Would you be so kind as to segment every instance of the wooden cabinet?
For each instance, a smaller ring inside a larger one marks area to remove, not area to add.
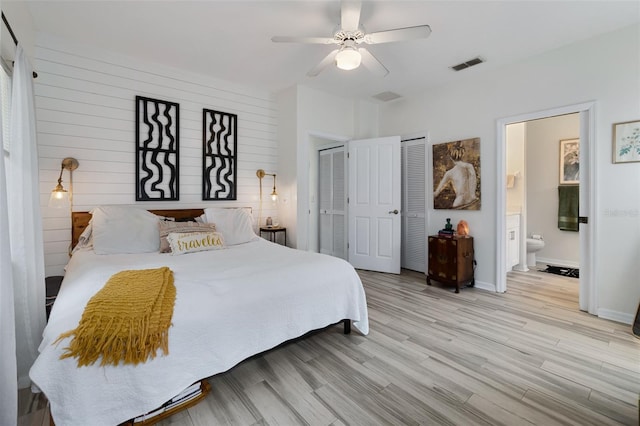
[[[450,285],[455,285],[456,289],[455,293],[459,293],[460,284],[469,284],[472,288],[474,284],[474,260],[473,237],[450,237],[428,236],[428,264],[427,285],[431,285],[431,280]]]

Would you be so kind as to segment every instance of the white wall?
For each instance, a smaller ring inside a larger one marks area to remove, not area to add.
[[[287,228],[287,245],[295,248],[297,243],[297,193],[298,189],[297,176],[297,105],[297,87],[293,86],[277,94],[278,122],[278,129],[277,138],[279,147],[278,166],[279,197],[278,204],[278,214],[280,218],[280,225]]]
[[[310,196],[308,189],[310,184],[309,167],[311,159],[310,152],[314,144],[314,138],[321,137],[332,139],[352,138],[354,134],[354,124],[356,120],[355,109],[355,104],[353,100],[336,96],[302,86],[300,86],[298,92],[298,127],[297,131],[298,141],[297,171],[298,189],[298,205],[297,248],[304,250],[310,250],[308,238],[310,224],[309,220]]]
[[[255,173],[259,167],[270,173],[277,172],[278,163],[277,122],[277,106],[272,94],[180,70],[156,65],[45,35],[40,33],[36,43],[35,66],[39,74],[35,87],[40,173],[40,187],[44,226],[46,275],[61,275],[68,258],[67,251],[70,240],[70,217],[68,212],[47,208],[49,195],[57,180],[62,159],[68,156],[77,158],[80,164],[74,175],[74,211],[85,211],[102,204],[133,204],[150,209],[220,206],[252,206],[256,218],[259,205],[259,181]],[[139,95],[180,103],[180,202],[135,202],[135,98]],[[201,198],[202,108],[218,110],[238,114],[238,165],[237,202],[203,202]],[[277,221],[277,206],[266,195],[262,217],[271,216]],[[69,174],[65,171],[62,184],[68,185]],[[270,181],[266,178],[265,183],[270,194]]]
[[[537,253],[537,261],[563,266],[578,267],[580,262],[579,256],[580,242],[578,232],[558,230],[558,209],[559,199],[558,195],[559,177],[559,141],[563,139],[573,139],[579,137],[580,129],[580,114],[570,114],[561,116],[527,122],[526,127],[527,213],[527,235],[536,234],[544,236],[545,247]]]
[[[483,72],[482,65],[460,73],[471,72],[454,85],[437,88],[380,108],[380,134],[394,134],[429,129],[432,142],[437,143],[477,136],[481,138],[482,172],[482,210],[477,212],[431,211],[431,232],[435,232],[444,222],[445,217],[451,216],[453,220],[466,219],[475,238],[478,280],[495,285],[496,241],[496,121],[501,118],[596,100],[595,142],[596,148],[596,210],[590,226],[596,229],[594,252],[595,281],[600,316],[631,322],[637,308],[640,292],[637,278],[640,274],[640,163],[611,164],[611,143],[612,123],[640,118],[640,78],[640,25],[634,25],[605,35],[560,48],[492,72]]]
[[[506,188],[506,206],[507,214],[519,213],[520,217],[519,223],[518,248],[518,255],[519,263],[513,266],[513,270],[528,272],[526,246],[526,237],[527,233],[526,229],[527,213],[526,195],[527,174],[525,158],[526,135],[525,128],[526,124],[523,122],[513,124],[506,126],[506,174],[514,176],[514,183],[512,188]],[[507,255],[507,261],[509,262],[509,255]],[[507,270],[512,269],[508,266]]]
[[[525,204],[525,150],[525,123],[515,123],[517,124],[508,125],[506,129],[506,169],[507,175],[514,175],[514,184],[512,188],[506,187],[507,212],[512,213],[523,212],[523,207]]]
[[[288,219],[282,223],[287,229],[292,247],[304,250],[310,249],[308,239],[310,223],[309,217],[310,197],[310,181],[309,172],[311,157],[310,152],[318,138],[328,140],[340,141],[358,137],[371,137],[377,134],[378,107],[376,104],[344,98],[302,86],[296,86],[278,94],[278,105],[281,110],[278,136],[282,155],[280,161],[281,172],[287,178],[286,185],[291,191],[291,198],[295,198],[295,203],[281,204],[279,208],[281,216]],[[295,108],[295,116],[289,115]],[[282,114],[286,110],[288,114]]]

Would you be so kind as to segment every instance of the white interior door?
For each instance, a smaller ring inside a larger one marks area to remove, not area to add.
[[[399,274],[401,253],[401,167],[400,136],[350,141],[348,145],[349,194],[348,215],[348,243],[349,261],[355,268]]]
[[[346,158],[344,146],[320,151],[319,158],[319,252],[346,259],[347,254],[346,217],[346,199],[345,162]]]
[[[427,233],[426,228],[426,149],[426,138],[422,136],[403,141],[401,149],[402,157],[402,231],[401,254],[401,267],[416,271],[425,272],[427,255],[426,250]]]

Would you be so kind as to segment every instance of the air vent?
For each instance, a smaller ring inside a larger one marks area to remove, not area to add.
[[[386,102],[400,98],[402,96],[398,94],[393,92],[387,91],[386,92],[382,92],[376,95],[372,96],[373,98],[381,101]]]
[[[462,70],[481,63],[485,62],[482,58],[478,57],[477,57],[467,61],[451,67],[454,71],[460,71]]]

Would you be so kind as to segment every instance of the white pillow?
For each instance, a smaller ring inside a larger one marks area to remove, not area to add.
[[[88,250],[93,249],[93,240],[92,221],[90,220],[87,226],[78,239],[76,246],[72,249],[72,254],[74,254],[78,251],[83,250]]]
[[[172,233],[168,233],[167,240],[170,244],[172,256],[201,251],[225,249],[223,236],[217,232],[202,232],[180,233]]]
[[[205,208],[205,214],[207,223],[214,223],[216,226],[216,230],[224,236],[225,243],[229,246],[244,243],[255,240],[259,238],[253,231],[253,220],[251,214],[247,208]]]
[[[145,210],[139,208],[120,206],[101,206],[92,210],[93,243],[96,254],[110,254],[155,252],[159,251],[159,232],[157,216]]]

